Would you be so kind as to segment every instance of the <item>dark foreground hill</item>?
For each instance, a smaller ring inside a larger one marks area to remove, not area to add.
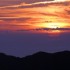
[[[70,70],[70,52],[68,51],[62,51],[64,52],[51,53],[39,52],[29,56],[21,58],[12,56],[9,56],[2,53],[0,53],[0,70],[65,70],[63,69],[68,70]]]

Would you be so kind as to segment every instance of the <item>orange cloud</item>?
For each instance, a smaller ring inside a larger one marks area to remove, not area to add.
[[[70,17],[70,1],[66,2],[68,1],[62,1],[64,2],[59,1],[61,2],[56,1],[52,1],[46,2],[47,1],[43,2],[38,2],[29,4],[25,3],[20,3],[22,4],[9,6],[0,7],[0,26],[1,24],[0,29],[2,29],[19,30],[23,29],[23,30],[27,29],[25,30],[32,29],[43,27],[46,25],[44,24],[47,24],[51,22],[54,23],[63,23],[67,24],[66,27],[70,27],[70,19],[69,21]]]

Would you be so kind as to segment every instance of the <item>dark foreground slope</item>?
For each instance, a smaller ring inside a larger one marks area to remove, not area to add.
[[[51,54],[51,53],[40,52],[36,53],[33,55],[32,55],[22,58],[11,56],[6,55],[2,53],[0,53],[0,70],[65,70],[63,69],[67,70],[70,70],[70,52],[69,51],[65,51],[63,52],[59,52]]]

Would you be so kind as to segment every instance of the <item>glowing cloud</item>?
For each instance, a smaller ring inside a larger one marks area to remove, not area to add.
[[[2,29],[19,30],[23,29],[21,30],[26,30],[24,29],[28,30],[31,29],[29,30],[33,29],[46,27],[47,28],[58,28],[56,27],[61,28],[70,28],[70,1],[66,0],[55,0],[53,1],[47,1],[39,2],[31,3],[27,3],[23,2],[19,4],[6,6],[1,6],[0,9],[0,28]]]
[[[70,0],[52,0],[48,1],[44,1],[40,2],[29,3],[23,2],[19,4],[9,5],[5,6],[1,6],[0,8],[8,8],[15,7],[28,6],[36,5],[41,4],[54,3],[61,2],[65,2],[70,1]]]
[[[65,23],[59,23],[55,22],[57,23],[53,22],[55,23],[47,23],[47,26],[45,27],[50,28],[64,28],[68,25]]]
[[[53,0],[59,2],[66,1],[68,0]]]

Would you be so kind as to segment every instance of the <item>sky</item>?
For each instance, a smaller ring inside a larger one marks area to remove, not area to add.
[[[66,50],[70,50],[70,43],[69,45],[70,37],[70,0],[0,0],[0,52],[2,52],[7,54],[21,57],[24,56],[30,55],[34,53],[39,51],[52,52],[56,52]]]

